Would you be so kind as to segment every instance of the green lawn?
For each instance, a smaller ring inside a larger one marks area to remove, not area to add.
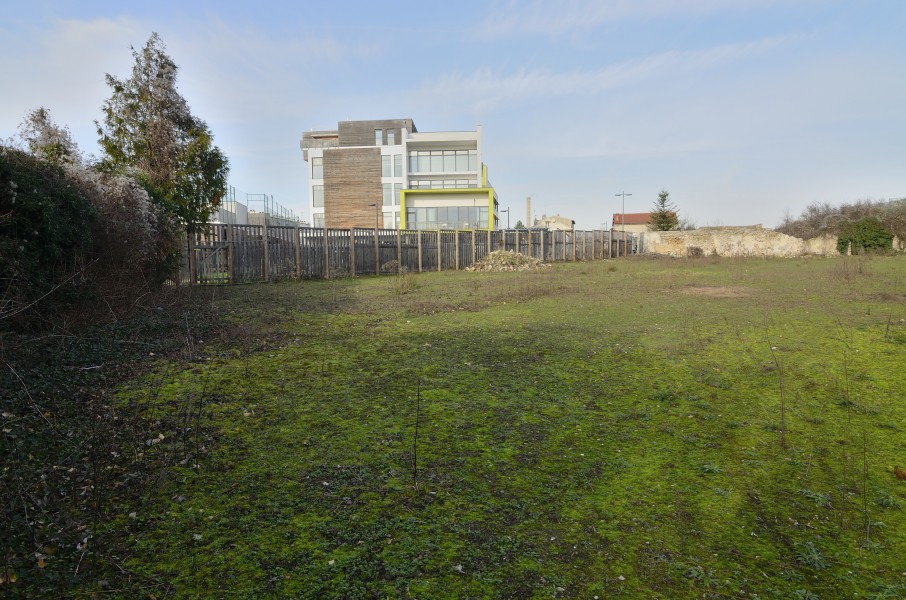
[[[906,259],[854,258],[771,260],[628,260],[556,265],[543,271],[499,274],[456,272],[218,288],[203,301],[229,322],[225,335],[191,340],[184,351],[157,358],[149,374],[120,385],[117,402],[138,407],[162,429],[140,446],[144,458],[174,465],[148,488],[143,502],[123,508],[103,528],[129,535],[116,556],[134,584],[148,596],[184,598],[893,598],[906,596],[906,483],[894,476],[894,466],[906,467]]]

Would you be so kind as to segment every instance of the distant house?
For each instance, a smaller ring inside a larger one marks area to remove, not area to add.
[[[535,219],[533,227],[537,228],[541,228],[553,231],[559,231],[575,229],[575,221],[567,217],[564,217],[558,214],[557,215],[549,216],[545,214],[540,218]]]
[[[649,224],[653,213],[648,212],[644,213],[616,213],[612,215],[613,230],[630,232],[634,233],[645,232],[649,230]]]
[[[651,219],[651,212],[643,213],[617,213],[613,214],[612,222],[614,230],[631,232],[635,233],[648,231],[648,225]]]

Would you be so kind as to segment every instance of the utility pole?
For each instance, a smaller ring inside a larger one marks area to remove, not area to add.
[[[630,193],[625,193],[625,190],[620,193],[614,195],[623,197],[622,198],[621,228],[621,236],[623,244],[623,255],[626,255],[625,223],[625,197],[633,195]]]

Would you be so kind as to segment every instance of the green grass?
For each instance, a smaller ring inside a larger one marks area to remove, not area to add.
[[[140,501],[123,506],[104,528],[127,536],[115,559],[133,587],[124,592],[86,585],[107,595],[191,598],[465,598],[898,597],[906,595],[906,484],[893,476],[894,465],[906,466],[906,263],[900,258],[753,260],[629,260],[560,265],[529,273],[448,273],[220,288],[204,302],[229,321],[229,335],[193,342],[192,361],[184,353],[159,360],[148,374],[117,386],[118,403],[138,408],[161,429],[141,446],[144,460],[168,455],[172,465]],[[417,398],[421,400],[416,471],[412,462]],[[785,420],[779,415],[783,374]]]

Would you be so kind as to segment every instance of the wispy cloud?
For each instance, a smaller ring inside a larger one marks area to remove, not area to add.
[[[565,33],[588,30],[606,23],[629,20],[653,19],[686,14],[699,16],[724,11],[738,11],[777,3],[776,0],[612,0],[605,2],[598,0],[506,0],[495,4],[479,27],[480,34],[485,36],[516,35],[560,35]]]
[[[426,83],[420,92],[436,104],[444,101],[471,104],[474,114],[483,115],[499,108],[578,95],[587,96],[625,87],[659,78],[715,69],[774,49],[789,41],[788,37],[774,37],[752,42],[722,45],[700,50],[686,51],[670,51],[593,70],[578,70],[558,72],[548,69],[522,69],[510,74],[504,74],[490,68],[479,69],[470,74],[452,73]]]

